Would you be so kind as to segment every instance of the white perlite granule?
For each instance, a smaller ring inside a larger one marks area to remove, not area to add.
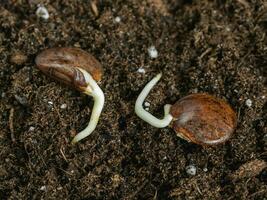
[[[148,53],[151,58],[157,58],[158,56],[158,52],[155,47],[156,46],[152,46],[148,48]]]
[[[193,165],[190,165],[186,166],[186,172],[187,174],[192,176],[196,175],[196,167]]]
[[[253,106],[252,105],[252,100],[251,99],[247,99],[245,102],[245,104],[249,107]]]
[[[48,11],[45,6],[40,5],[36,11],[36,13],[37,17],[41,18],[45,20],[49,19],[49,15]]]

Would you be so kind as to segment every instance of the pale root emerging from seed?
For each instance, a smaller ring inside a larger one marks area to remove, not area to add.
[[[92,96],[94,100],[94,104],[91,115],[90,120],[88,126],[74,137],[72,141],[72,144],[74,144],[88,136],[95,130],[97,124],[104,105],[104,96],[103,92],[96,82],[88,72],[80,68],[79,69],[83,74],[88,85],[84,92],[86,94]]]
[[[156,84],[160,79],[162,75],[160,72],[158,75],[157,75],[149,82],[147,84],[143,89],[139,95],[136,101],[135,106],[135,111],[138,116],[145,121],[151,125],[158,128],[163,128],[169,125],[171,122],[173,118],[170,113],[170,109],[171,105],[170,104],[166,104],[164,107],[164,115],[163,119],[159,119],[154,116],[148,112],[143,108],[143,104],[146,98],[151,90]]]

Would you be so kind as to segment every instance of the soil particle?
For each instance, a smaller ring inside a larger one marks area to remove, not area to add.
[[[267,163],[263,160],[260,160],[256,159],[254,160],[249,162],[242,165],[232,174],[231,178],[234,179],[249,178],[254,177],[260,174],[260,173],[263,169],[267,167]]]
[[[14,52],[14,54],[12,54],[10,58],[10,62],[14,64],[20,65],[24,64],[27,60],[27,56],[25,55],[21,52],[17,51],[18,52]]]

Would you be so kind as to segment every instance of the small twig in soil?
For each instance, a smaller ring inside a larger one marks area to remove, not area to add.
[[[14,144],[16,142],[14,134],[14,122],[13,124],[14,116],[14,108],[12,108],[10,109],[9,122],[9,126],[11,134],[11,139]]]
[[[263,160],[255,159],[254,160],[247,162],[240,166],[236,171],[232,173],[230,177],[234,180],[236,180],[244,178],[251,178],[257,176],[263,169],[267,167],[267,163]]]
[[[126,200],[127,199],[131,199],[137,195],[144,187],[147,183],[147,180],[146,180],[140,185],[141,186],[137,188],[136,191],[127,196]]]
[[[92,0],[90,4],[91,4],[91,9],[93,13],[95,16],[96,17],[100,16],[99,15],[99,12],[97,7],[96,2],[95,0]]]
[[[153,198],[153,200],[156,200],[157,198],[157,191],[156,189],[155,194]]]
[[[56,168],[69,175],[72,176],[73,174],[59,167],[56,167]]]
[[[200,60],[206,55],[210,52],[211,52],[212,48],[209,48],[205,50],[199,57]]]
[[[241,106],[238,108],[237,121],[239,121],[240,117],[241,107],[243,106]]]
[[[238,68],[242,65],[244,64],[246,58],[250,55],[251,55],[252,49],[251,47],[247,52],[240,60],[240,61],[237,66],[238,66]]]
[[[261,193],[266,192],[266,191],[267,190],[263,189],[261,190],[260,190],[248,196],[250,198],[255,196]]]
[[[200,195],[204,195],[203,194],[198,186],[197,182],[194,183],[194,184],[197,190]]]
[[[63,148],[60,148],[60,152],[62,155],[65,161],[68,162],[66,157],[62,149]]]
[[[61,117],[59,110],[55,105],[54,108],[54,109],[56,112],[62,128],[64,125],[65,127],[66,123],[64,123],[64,118]]]
[[[238,2],[247,8],[249,8],[250,7],[247,1],[243,0],[237,0]]]

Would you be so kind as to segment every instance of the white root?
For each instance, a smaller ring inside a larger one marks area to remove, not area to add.
[[[151,125],[158,128],[163,128],[169,125],[171,122],[173,118],[170,113],[170,109],[171,105],[167,104],[164,107],[164,115],[163,119],[159,119],[154,116],[148,112],[143,108],[143,104],[146,98],[151,90],[156,84],[160,79],[162,75],[160,72],[158,75],[157,75],[149,82],[147,84],[139,95],[136,101],[135,106],[135,111],[138,116],[145,121]]]
[[[79,69],[83,74],[88,85],[84,92],[86,94],[92,96],[94,100],[94,104],[92,112],[88,126],[74,137],[71,143],[74,144],[88,136],[95,130],[97,124],[104,105],[104,96],[103,92],[96,82],[88,72],[80,68]]]

